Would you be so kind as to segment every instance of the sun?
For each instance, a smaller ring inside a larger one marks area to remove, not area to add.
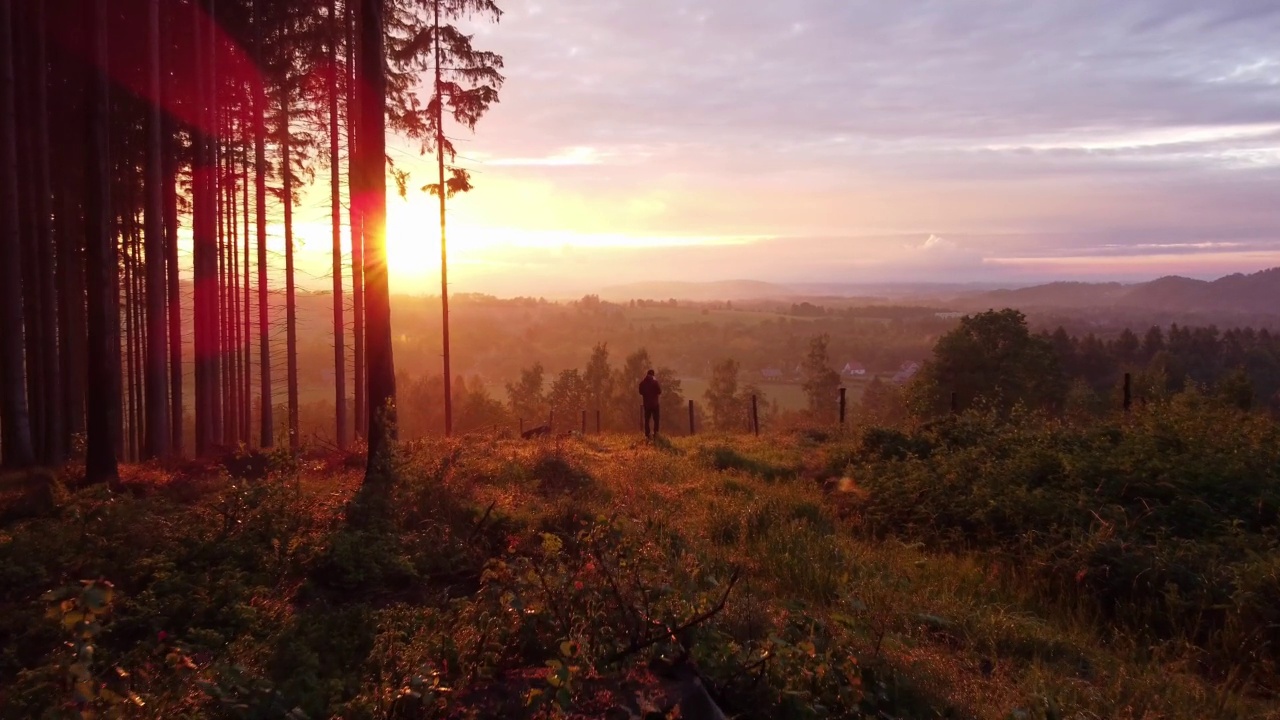
[[[417,198],[389,200],[387,222],[387,249],[390,280],[407,290],[421,286],[422,291],[431,292],[424,285],[429,282],[438,282],[440,271],[441,253],[438,206],[433,198],[425,195]],[[448,248],[451,271],[456,263],[469,263],[478,260],[475,256],[483,243],[476,239],[484,235],[464,220],[456,219],[450,214],[448,228]]]

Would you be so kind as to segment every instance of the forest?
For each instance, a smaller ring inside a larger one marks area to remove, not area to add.
[[[387,132],[415,139],[438,158],[438,182],[422,187],[444,199],[469,187],[466,170],[455,167],[446,121],[474,127],[501,85],[501,58],[474,48],[457,26],[459,16],[497,19],[500,11],[491,2],[205,2],[160,0],[27,2],[5,1],[0,176],[3,330],[3,450],[5,466],[58,465],[81,443],[92,480],[111,481],[118,460],[202,456],[243,445],[300,447],[299,293],[295,264],[294,210],[303,187],[327,181],[332,235],[332,291],[327,321],[309,332],[324,334],[330,347],[332,438],[363,437],[375,450],[384,439],[395,390],[385,252],[387,178],[405,190],[408,175],[387,165]],[[424,99],[417,82],[424,72],[435,79]]]

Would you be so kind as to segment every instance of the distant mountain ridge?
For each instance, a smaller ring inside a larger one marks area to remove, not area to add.
[[[1025,309],[1083,309],[1106,308],[1192,312],[1280,313],[1280,268],[1272,268],[1251,274],[1233,274],[1211,281],[1200,280],[1178,276],[1166,276],[1149,282],[1129,284],[1113,283],[1059,282],[1023,288],[982,293],[958,299],[953,305],[965,309],[984,309],[998,306]]]
[[[783,285],[761,281],[739,280],[696,282],[658,281],[633,283],[603,288],[599,293],[600,299],[612,301],[625,301],[636,299],[702,301],[761,299],[789,297],[796,294],[795,290]]]
[[[1240,313],[1280,315],[1280,266],[1251,274],[1233,274],[1210,281],[1171,275],[1140,283],[1060,281],[1024,287],[993,289],[990,285],[930,283],[871,284],[809,283],[785,284],[746,279],[702,282],[651,281],[606,287],[599,292],[600,298],[616,302],[637,299],[697,301],[752,300],[792,300],[804,298],[863,297],[882,300],[910,298],[968,311],[1000,307],[1012,307],[1027,310],[1084,310],[1088,309],[1149,310],[1189,313]]]

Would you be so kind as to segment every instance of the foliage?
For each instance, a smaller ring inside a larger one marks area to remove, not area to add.
[[[832,369],[828,350],[831,340],[829,335],[821,334],[811,339],[809,351],[803,365],[804,389],[809,401],[809,409],[815,418],[828,421],[834,418],[837,411],[835,400],[840,381],[840,374]]]
[[[764,392],[753,383],[747,383],[739,387],[739,377],[740,365],[734,359],[724,359],[714,366],[710,383],[704,394],[705,401],[710,410],[713,428],[721,431],[740,430],[748,425],[750,414],[751,398],[755,396],[762,415],[768,415],[767,399]]]
[[[512,414],[520,418],[532,419],[544,416],[547,410],[544,386],[544,377],[545,371],[541,363],[535,363],[531,366],[521,371],[518,384],[513,385],[509,382],[506,386],[508,401]]]
[[[1280,551],[1280,430],[1272,421],[1242,412],[1236,406],[1194,392],[1105,421],[1069,422],[1018,412],[1006,421],[1000,411],[972,411],[906,432],[865,429],[845,471],[867,495],[849,509],[859,517],[857,526],[874,536],[895,535],[918,538],[936,547],[958,551],[975,548],[988,552],[1042,592],[1046,601],[1078,603],[1115,621],[1150,643],[1186,643],[1198,648],[1198,665],[1216,677],[1249,678],[1270,687],[1277,659],[1277,637],[1261,619],[1273,611],[1252,588],[1273,584],[1275,559]]]
[[[1267,422],[1199,396],[1180,405],[1095,426],[970,413],[912,430],[860,430],[849,439],[795,435],[671,439],[659,447],[608,436],[527,442],[478,438],[410,443],[384,469],[396,478],[385,493],[362,492],[358,468],[316,454],[273,464],[266,478],[243,481],[198,468],[178,474],[125,467],[125,495],[97,488],[73,492],[57,515],[19,520],[0,531],[0,717],[57,716],[73,692],[67,632],[41,596],[68,577],[111,578],[110,611],[95,616],[93,677],[127,701],[128,717],[319,718],[501,717],[695,715],[699,696],[742,718],[1050,717],[1189,718],[1264,716],[1271,704],[1244,691],[1266,679],[1265,666],[1240,662],[1233,677],[1207,662],[1231,646],[1266,657],[1261,635],[1243,644],[1247,634],[1273,626],[1277,565],[1259,509],[1270,508],[1277,439]],[[1181,575],[1216,556],[1226,605],[1219,631],[1192,610],[1202,596]],[[1147,574],[1178,581],[1178,595],[1142,584]],[[1193,503],[1158,494],[1167,482],[1193,494]],[[906,542],[868,538],[891,532]],[[1215,432],[1230,420],[1239,433]],[[1092,513],[1112,524],[1108,536]],[[1191,650],[1185,639],[1208,638]]]
[[[1018,403],[1037,409],[1060,405],[1064,392],[1063,377],[1051,344],[1043,338],[1034,336],[1029,332],[1024,315],[1017,310],[1005,309],[963,317],[959,327],[940,338],[918,379],[915,400],[919,413],[934,414],[945,411],[954,404],[957,409],[969,408],[981,400],[1006,412]]]

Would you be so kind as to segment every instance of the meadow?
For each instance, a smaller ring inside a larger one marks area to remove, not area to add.
[[[1080,423],[1035,416],[1006,419],[974,412],[912,428],[809,429],[760,437],[704,436],[646,443],[631,435],[566,437],[527,442],[495,438],[407,443],[399,449],[386,491],[363,489],[360,457],[331,454],[232,457],[220,465],[128,466],[120,490],[69,487],[75,472],[5,477],[0,505],[0,717],[311,718],[542,717],[675,717],[715,717],[705,700],[740,718],[1277,718],[1276,683],[1280,434],[1273,422],[1190,394],[1130,416]]]

